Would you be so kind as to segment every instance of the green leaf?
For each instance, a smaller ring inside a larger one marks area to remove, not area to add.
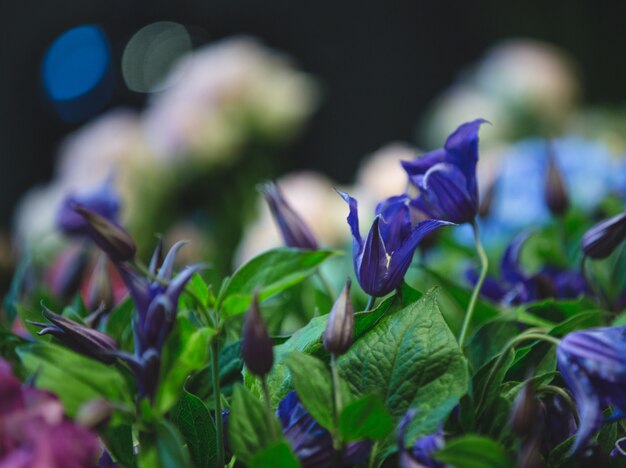
[[[339,419],[339,432],[344,442],[356,441],[365,439],[376,440],[384,439],[393,429],[393,422],[386,410],[381,398],[377,395],[368,395],[350,403],[342,409]]]
[[[187,300],[188,307],[193,309],[198,307],[197,300],[199,300],[202,307],[207,308],[213,299],[209,289],[206,283],[198,273],[195,273],[187,284],[183,297]],[[187,290],[188,291],[194,294],[192,298]]]
[[[503,358],[501,354],[492,359],[482,367],[476,373],[473,378],[473,395],[476,406],[476,418],[481,419],[485,413],[489,411],[490,406],[500,393],[500,388],[508,371],[513,364],[515,356],[515,351],[509,348]],[[495,368],[496,364],[498,364],[499,368]]]
[[[223,395],[229,397],[232,393],[232,389],[234,384],[242,381],[243,360],[241,356],[241,340],[232,342],[220,347],[219,358],[219,368],[220,390]],[[213,394],[212,371],[212,365],[208,364],[196,374],[190,378],[185,387],[192,393],[206,401]]]
[[[272,417],[273,430],[268,427],[267,413],[264,404],[242,385],[237,385],[234,390],[229,421],[228,435],[230,444],[236,456],[244,463],[249,464],[256,454],[280,441],[281,425],[276,418]]]
[[[127,351],[132,351],[133,339],[134,339],[131,325],[134,308],[134,304],[132,300],[128,298],[111,311],[105,325],[105,333],[115,340],[120,348]]]
[[[215,329],[207,327],[196,329],[185,317],[179,316],[175,329],[166,342],[164,349],[161,367],[161,382],[157,391],[156,406],[161,412],[166,413],[174,404],[178,398],[184,383],[189,374],[203,368],[208,363],[210,341],[215,334]]]
[[[184,390],[183,391],[182,397],[172,411],[172,419],[178,428],[186,443],[190,452],[194,467],[199,468],[211,467],[215,465],[216,461],[216,428],[209,412],[204,404],[199,398]]]
[[[333,399],[332,384],[329,370],[322,361],[312,356],[306,354],[293,352],[286,356],[285,362],[291,374],[292,383],[302,404],[316,421],[321,425],[329,430],[333,430],[334,425],[333,410]]]
[[[334,251],[313,251],[290,248],[276,248],[268,251],[254,258],[242,266],[234,273],[223,294],[224,298],[222,306],[222,313],[226,317],[245,312],[250,306],[253,292],[258,289],[262,301],[301,282],[314,272],[328,258],[333,255]]]
[[[130,425],[123,424],[119,425],[109,426],[104,430],[103,436],[108,450],[120,466],[125,467],[134,467],[136,464],[133,446],[132,429]]]
[[[83,403],[98,398],[128,405],[132,405],[132,398],[124,378],[116,368],[82,356],[64,348],[53,344],[37,342],[17,347],[16,352],[30,375],[36,375],[35,383],[37,387],[49,390],[57,395],[62,402],[67,413],[72,417]]]
[[[550,335],[557,336],[563,336],[574,331],[597,327],[603,325],[603,319],[612,315],[607,311],[597,309],[599,310],[592,310],[578,313],[557,325],[552,328],[549,332]]]
[[[434,454],[434,458],[457,468],[509,468],[514,465],[507,455],[503,447],[491,439],[473,434],[470,434],[448,441],[443,449]]]
[[[261,451],[254,456],[250,462],[250,468],[265,468],[269,467],[276,468],[298,468],[300,465],[298,460],[292,451],[289,445],[285,442],[280,442],[272,446]]]
[[[339,359],[340,373],[348,382],[352,391],[357,397],[367,394],[378,394],[382,396],[387,409],[396,422],[412,406],[420,409],[407,431],[407,442],[432,433],[458,402],[460,397],[466,393],[468,386],[467,363],[455,339],[444,320],[438,307],[436,290],[431,290],[418,301],[384,317],[371,329],[355,342],[349,351]]]
[[[478,370],[495,356],[501,353],[506,344],[520,333],[519,325],[514,321],[501,319],[497,319],[483,325],[472,338],[467,348],[467,354],[469,362],[474,370]]]
[[[157,426],[156,445],[161,467],[165,468],[174,467],[190,467],[189,454],[185,447],[181,436],[171,423],[165,420],[160,420]]]

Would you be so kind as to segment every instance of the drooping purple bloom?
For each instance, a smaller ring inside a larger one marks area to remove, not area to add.
[[[495,302],[507,305],[521,304],[551,297],[559,299],[568,299],[575,298],[588,291],[588,287],[582,274],[577,271],[547,266],[537,273],[532,275],[525,272],[521,265],[520,257],[523,246],[530,236],[529,232],[523,232],[516,236],[506,249],[501,259],[500,267],[501,277],[497,279],[492,277],[487,278],[481,290],[481,295]],[[475,284],[478,276],[475,270],[469,270],[466,275],[470,283]]]
[[[418,468],[422,467],[431,468],[443,468],[445,464],[434,459],[432,455],[443,448],[445,444],[443,429],[441,426],[433,433],[418,439],[409,452],[405,447],[405,433],[408,426],[417,412],[417,409],[410,409],[405,414],[398,425],[397,434],[397,440],[399,451],[399,464],[400,468]]]
[[[561,342],[557,348],[558,369],[572,393],[577,406],[580,423],[571,452],[576,452],[586,447],[590,439],[605,421],[603,411],[608,407],[614,408],[614,413],[607,419],[612,421],[624,418],[626,409],[626,327],[604,327],[569,333]]]
[[[252,304],[245,320],[242,335],[242,343],[241,354],[247,369],[256,376],[263,376],[269,373],[272,367],[274,359],[273,352],[273,344],[261,315],[258,294],[255,293]]]
[[[37,334],[42,335],[50,334],[54,336],[66,346],[71,349],[79,353],[108,364],[115,362],[115,354],[118,348],[116,342],[112,338],[105,334],[62,316],[50,310],[42,303],[42,315],[49,323],[30,322],[30,323],[43,328]]]
[[[479,201],[476,168],[479,157],[478,148],[478,132],[481,124],[487,121],[483,119],[478,119],[461,125],[449,136],[443,148],[432,151],[412,161],[403,161],[402,166],[408,174],[411,182],[419,189],[419,194],[415,201],[416,207],[434,219],[441,219],[460,224],[471,221],[475,218],[479,208]]]
[[[0,359],[0,466],[20,468],[33,467],[62,468],[78,468],[95,466],[101,450],[99,446],[97,435],[89,430],[72,422],[65,417],[62,406],[58,399],[51,393],[27,386],[22,386],[17,378],[12,373],[9,364]]]
[[[277,415],[282,426],[284,435],[291,445],[292,450],[299,460],[303,468],[311,468],[332,465],[335,455],[331,433],[317,423],[300,402],[295,391],[291,391],[281,402],[277,410]],[[367,461],[372,445],[371,441],[357,441],[348,444],[341,455],[341,465],[347,467]]]
[[[74,206],[81,206],[90,211],[99,215],[112,222],[117,223],[120,209],[120,199],[112,184],[111,180],[108,180],[92,192],[81,194],[71,194],[64,199],[57,213],[57,225],[60,230],[66,234],[71,235],[87,235],[87,223],[83,217],[75,211]]]
[[[438,228],[452,223],[445,221],[431,219],[420,222],[415,225],[412,222],[410,198],[407,194],[391,197],[379,203],[376,209],[376,216],[366,239],[362,239],[359,228],[358,211],[357,201],[346,193],[338,192],[349,205],[349,215],[347,219],[353,238],[353,259],[356,276],[363,290],[372,296],[379,297],[387,294],[400,286],[412,260],[416,248],[425,235]]]
[[[272,182],[267,182],[262,186],[261,191],[265,197],[285,243],[287,246],[292,247],[311,250],[317,250],[318,244],[313,234],[302,218],[295,212],[291,206],[287,203],[277,185]]]
[[[602,259],[608,257],[618,245],[626,239],[626,211],[621,214],[600,222],[587,231],[583,237],[582,244],[582,250],[586,256],[595,259]]]
[[[138,387],[141,395],[152,397],[158,382],[161,352],[165,341],[173,329],[175,323],[179,296],[194,273],[202,269],[200,265],[188,266],[172,279],[176,253],[186,243],[182,241],[175,244],[168,253],[156,274],[157,280],[152,280],[141,276],[122,263],[116,264],[121,276],[129,291],[137,310],[137,316],[133,323],[133,327],[135,339],[135,355],[119,352],[116,355],[127,362],[136,375]]]

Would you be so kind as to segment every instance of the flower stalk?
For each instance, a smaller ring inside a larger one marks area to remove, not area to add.
[[[222,410],[221,405],[221,395],[219,373],[219,340],[214,338],[211,344],[212,366],[213,394],[214,398],[215,416],[216,438],[217,446],[216,463],[218,467],[224,467],[224,438],[223,427],[221,417]]]

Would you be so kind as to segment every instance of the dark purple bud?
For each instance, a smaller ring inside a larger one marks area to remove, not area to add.
[[[327,352],[337,355],[341,355],[346,353],[352,344],[354,337],[354,309],[350,297],[350,292],[351,280],[348,279],[345,285],[335,303],[328,317],[323,339],[324,346]]]
[[[318,247],[317,241],[309,228],[303,220],[289,205],[285,200],[277,185],[272,182],[268,182],[261,187],[261,191],[265,197],[274,218],[278,226],[286,246],[312,250],[316,250]]]
[[[582,250],[586,256],[595,259],[602,259],[608,257],[613,251],[626,237],[626,212],[603,221],[597,224],[587,231],[583,237],[582,244]]]
[[[110,310],[113,306],[114,299],[113,294],[113,290],[110,277],[108,270],[108,258],[104,255],[100,255],[91,276],[90,280],[88,293],[87,306],[91,311],[99,309],[101,306],[106,311]]]
[[[109,180],[92,192],[81,195],[71,195],[65,198],[61,205],[57,214],[57,224],[60,230],[66,234],[71,235],[87,235],[87,224],[84,218],[80,214],[75,211],[74,206],[79,205],[113,222],[117,222],[120,206],[119,196],[115,190],[110,180]]]
[[[81,205],[73,205],[73,209],[84,218],[87,224],[86,229],[87,234],[114,262],[120,262],[129,260],[133,258],[136,252],[136,246],[134,241],[128,232],[116,223],[96,213]]]
[[[108,364],[114,363],[115,359],[114,355],[117,350],[117,344],[112,338],[105,334],[80,324],[56,313],[50,310],[42,304],[42,314],[50,323],[28,322],[43,329],[37,333],[41,335],[49,334],[54,336],[66,346],[76,352]]]
[[[408,195],[403,195],[391,197],[381,202],[376,209],[376,217],[365,241],[361,236],[359,231],[358,208],[357,201],[345,193],[339,191],[339,195],[349,204],[349,214],[347,218],[353,237],[353,261],[356,276],[362,289],[371,296],[382,297],[400,286],[411,263],[414,253],[424,236],[440,227],[453,224],[445,221],[431,219],[420,222],[414,226],[412,220],[412,210],[411,201]]]
[[[548,165],[545,177],[544,186],[544,191],[546,203],[552,214],[556,216],[563,216],[569,207],[569,198],[564,179],[556,161],[552,148],[550,148],[550,153],[548,159]]]
[[[626,327],[604,327],[574,332],[565,336],[557,348],[557,357],[558,369],[572,393],[577,406],[580,421],[572,452],[576,452],[585,448],[592,437],[605,420],[615,420],[623,418],[626,411]],[[613,414],[606,419],[602,413],[611,406],[614,410]]]
[[[258,294],[255,294],[252,305],[247,315],[244,325],[242,335],[242,356],[245,364],[248,370],[255,375],[259,376],[263,376],[269,373],[273,364],[273,344],[268,334],[265,324],[261,315],[260,310]]]
[[[528,380],[516,397],[511,410],[510,419],[510,425],[513,433],[519,437],[524,439],[528,438],[539,429],[540,413],[541,409],[539,400],[536,396],[532,382]]]
[[[409,176],[410,181],[419,189],[419,195],[415,202],[417,207],[432,218],[444,220],[460,224],[473,220],[478,212],[479,202],[476,168],[479,157],[478,148],[478,134],[481,124],[487,122],[481,118],[461,125],[449,136],[443,148],[428,153],[413,161],[403,161],[402,165]]]
[[[113,408],[110,403],[103,399],[96,399],[87,402],[80,406],[76,415],[75,420],[80,425],[93,429],[101,428],[108,422],[111,417],[113,412]]]

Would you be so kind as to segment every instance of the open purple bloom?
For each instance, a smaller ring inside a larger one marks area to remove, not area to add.
[[[99,444],[97,435],[89,430],[72,422],[65,417],[62,406],[58,399],[51,393],[27,386],[22,386],[17,378],[12,373],[9,364],[0,359],[0,467],[18,467],[77,468],[95,466],[101,450]]]
[[[118,218],[120,209],[120,199],[110,180],[107,181],[92,192],[80,195],[72,194],[66,197],[63,201],[57,213],[57,225],[60,230],[66,234],[71,235],[87,235],[87,223],[83,217],[75,211],[74,206],[82,206],[90,211],[99,215],[113,222],[118,222]]]
[[[566,299],[575,298],[588,291],[586,282],[582,274],[576,271],[548,266],[543,268],[540,272],[532,275],[525,272],[520,263],[521,251],[530,234],[526,231],[516,236],[506,249],[502,257],[500,267],[501,277],[497,279],[491,277],[487,278],[481,290],[481,295],[495,302],[507,305],[521,304],[551,297],[559,299]],[[475,270],[468,270],[467,277],[470,283],[475,284],[478,276]]]
[[[108,364],[115,362],[115,354],[117,350],[117,344],[112,338],[105,334],[76,322],[60,315],[50,310],[42,303],[42,314],[44,318],[48,320],[48,323],[30,322],[32,324],[43,328],[37,334],[42,335],[50,334],[54,336],[65,345],[69,348],[79,353]]]
[[[577,406],[580,423],[571,452],[576,452],[586,447],[590,439],[605,421],[602,413],[608,406],[613,407],[614,411],[608,420],[613,421],[624,417],[626,409],[626,327],[604,327],[570,333],[562,340],[557,349],[557,359],[559,371],[572,392]]]
[[[443,468],[445,464],[434,459],[432,455],[443,448],[445,444],[443,429],[441,426],[433,433],[416,440],[410,452],[405,447],[405,433],[409,424],[417,412],[417,409],[410,409],[405,414],[398,425],[397,435],[399,452],[399,466],[402,468],[418,468],[422,467],[431,468]]]
[[[412,220],[409,195],[402,195],[391,197],[379,203],[376,209],[376,216],[368,235],[364,241],[361,237],[359,227],[357,201],[345,193],[338,192],[349,205],[349,215],[347,219],[353,238],[353,257],[355,272],[360,285],[364,291],[372,296],[379,297],[387,294],[400,286],[412,260],[416,248],[425,235],[438,228],[452,223],[439,220],[426,220],[413,225]]]
[[[173,279],[175,255],[185,242],[181,241],[175,244],[168,253],[158,271],[156,280],[147,279],[132,271],[127,265],[120,263],[116,264],[121,276],[129,291],[137,310],[137,316],[133,323],[133,327],[135,338],[135,355],[130,355],[126,353],[118,352],[117,356],[126,361],[135,373],[139,389],[141,394],[152,397],[157,385],[162,347],[173,329],[176,317],[178,300],[186,284],[195,272],[199,271],[202,267],[198,265],[186,267]]]
[[[587,231],[584,236],[582,242],[582,248],[585,255],[591,258],[598,259],[602,259],[608,257],[619,244],[626,239],[626,212],[603,221],[597,224]]]
[[[402,166],[408,174],[411,182],[419,189],[420,193],[415,201],[416,207],[434,219],[441,219],[461,224],[473,220],[478,212],[479,202],[476,168],[479,156],[478,149],[478,132],[481,124],[487,121],[483,119],[478,119],[461,125],[449,136],[443,148],[432,151],[412,161],[403,161]]]
[[[316,250],[318,247],[317,241],[309,228],[304,221],[292,208],[286,201],[278,187],[274,182],[268,182],[262,186],[261,190],[264,195],[286,245],[292,247],[312,250]]]
[[[318,424],[302,405],[295,391],[291,391],[281,402],[277,410],[277,414],[283,429],[283,434],[289,442],[294,453],[299,460],[303,468],[311,468],[325,466],[331,466],[335,455],[331,433]],[[372,446],[371,441],[359,441],[349,443],[345,448],[341,458],[342,466],[352,466],[366,461]]]

